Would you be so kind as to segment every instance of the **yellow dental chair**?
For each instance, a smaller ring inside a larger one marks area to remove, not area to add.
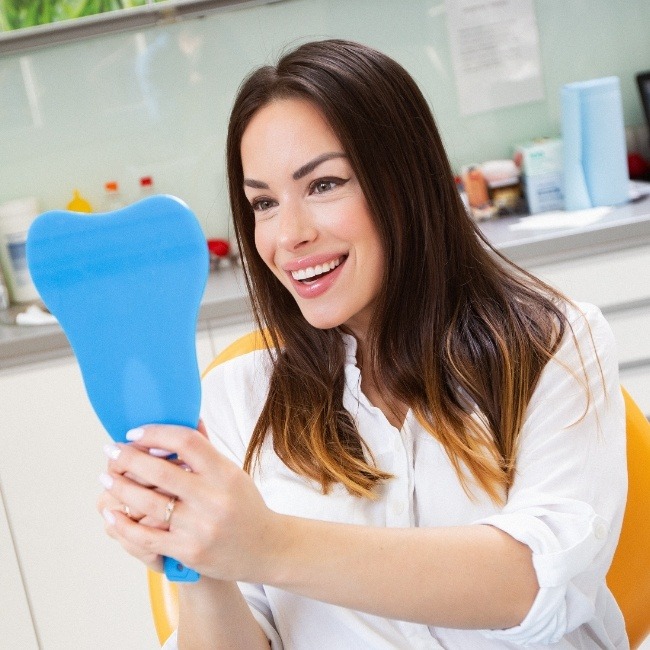
[[[638,648],[650,632],[650,424],[628,393],[623,389],[626,409],[628,481],[628,495],[620,540],[607,576],[607,584],[614,595],[624,616],[631,648]]]
[[[632,650],[639,647],[650,632],[650,424],[628,393],[623,388],[626,410],[627,452],[629,481],[628,496],[620,540],[611,566],[607,576],[607,582],[623,613]],[[149,591],[154,622],[159,640],[163,644],[178,624],[178,598],[176,585],[167,581],[164,575],[148,570]],[[219,354],[206,371],[218,364],[264,346],[260,332],[254,332],[238,340]]]

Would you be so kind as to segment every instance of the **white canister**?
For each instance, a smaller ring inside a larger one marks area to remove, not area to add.
[[[38,199],[32,197],[9,201],[0,206],[0,256],[12,301],[19,303],[37,300],[39,295],[31,279],[27,263],[26,250],[27,233],[31,224],[39,213]]]

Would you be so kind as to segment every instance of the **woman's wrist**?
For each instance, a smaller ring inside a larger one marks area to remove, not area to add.
[[[263,547],[260,556],[260,561],[253,581],[258,583],[276,586],[280,587],[287,582],[288,577],[296,573],[296,558],[297,550],[296,545],[299,535],[297,529],[301,520],[298,518],[273,512],[267,532],[262,541]]]

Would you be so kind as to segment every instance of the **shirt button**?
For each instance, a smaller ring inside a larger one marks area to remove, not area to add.
[[[404,503],[396,501],[392,504],[393,513],[398,516],[403,514],[405,507]]]
[[[593,532],[596,539],[601,540],[607,538],[607,528],[606,524],[600,521],[594,523],[593,528]]]

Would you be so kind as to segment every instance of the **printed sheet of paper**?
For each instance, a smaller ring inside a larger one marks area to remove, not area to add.
[[[532,0],[445,0],[452,58],[456,78],[461,114],[470,115],[508,106],[539,100],[544,96],[541,69],[537,23]]]

